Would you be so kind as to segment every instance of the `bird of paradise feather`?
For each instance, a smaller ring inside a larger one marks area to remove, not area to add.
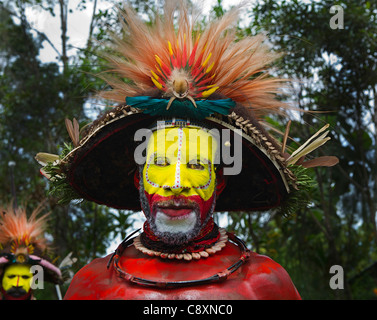
[[[140,108],[147,113],[161,115],[181,113],[180,115],[192,115],[202,118],[214,113],[228,114],[230,109],[238,102],[253,109],[257,117],[270,112],[279,112],[282,107],[287,107],[284,103],[276,99],[276,94],[281,92],[283,80],[271,77],[267,70],[278,55],[272,52],[264,42],[266,37],[262,35],[238,39],[235,24],[239,17],[241,8],[237,7],[231,10],[222,17],[211,22],[201,31],[197,26],[198,13],[190,12],[185,1],[178,4],[178,27],[175,28],[174,15],[177,10],[177,4],[173,1],[166,1],[163,17],[157,13],[151,26],[147,25],[128,5],[121,13],[124,38],[114,36],[114,53],[104,55],[110,64],[110,68],[99,76],[105,79],[112,89],[101,93],[102,97],[121,103],[125,101],[130,105]],[[213,105],[212,99],[214,92],[224,98]],[[151,97],[148,102],[145,97]]]
[[[28,254],[32,254],[37,246],[42,251],[46,250],[47,248],[46,240],[43,235],[45,230],[46,224],[47,214],[44,215],[37,218],[42,209],[43,203],[34,210],[28,219],[25,208],[20,208],[13,210],[12,206],[4,207],[0,208],[0,244],[3,248],[7,243],[11,243],[11,252],[15,253],[19,247],[26,247]]]

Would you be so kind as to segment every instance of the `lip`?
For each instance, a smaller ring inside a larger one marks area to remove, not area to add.
[[[167,216],[174,219],[175,218],[183,218],[187,215],[188,215],[194,210],[193,208],[185,207],[159,207],[158,210],[165,214]]]

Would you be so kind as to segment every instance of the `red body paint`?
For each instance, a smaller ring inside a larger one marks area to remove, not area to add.
[[[278,264],[269,258],[255,253],[251,253],[250,259],[239,269],[224,281],[203,285],[172,289],[162,289],[155,287],[146,287],[134,284],[120,278],[112,266],[108,270],[106,266],[110,256],[98,259],[81,269],[74,277],[64,299],[123,299],[127,300],[148,299],[176,299],[185,300],[196,299],[219,300],[232,299],[236,300],[255,299],[273,300],[278,299],[301,299],[299,294],[286,271]],[[236,245],[229,243],[223,250],[207,258],[189,261],[163,259],[158,257],[150,257],[138,251],[132,246],[125,250],[120,261],[122,268],[132,275],[150,280],[171,281],[196,280],[206,278],[226,269],[239,259],[240,252]]]

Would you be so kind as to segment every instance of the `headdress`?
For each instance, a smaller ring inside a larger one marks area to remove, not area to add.
[[[0,272],[5,267],[11,264],[16,264],[39,265],[44,269],[44,279],[57,284],[62,282],[62,277],[60,269],[53,264],[49,258],[49,250],[46,239],[44,235],[47,215],[37,217],[41,210],[41,205],[34,210],[28,219],[26,212],[22,207],[14,210],[10,204],[7,208],[0,208]]]
[[[270,76],[268,69],[277,56],[270,50],[263,35],[238,39],[234,26],[239,14],[239,8],[233,9],[221,18],[211,22],[202,30],[197,26],[195,15],[189,13],[185,4],[180,5],[177,27],[174,22],[176,9],[174,1],[167,1],[162,19],[157,13],[152,25],[145,24],[132,9],[126,7],[120,18],[123,28],[123,37],[114,36],[113,53],[105,55],[110,64],[109,70],[100,75],[110,86],[111,90],[103,92],[101,96],[120,103],[80,132],[78,121],[66,120],[66,125],[73,144],[67,145],[61,156],[39,153],[36,158],[44,167],[41,172],[50,179],[53,191],[66,200],[82,198],[112,207],[122,209],[140,210],[138,192],[134,186],[134,177],[136,170],[134,151],[137,144],[134,137],[137,129],[154,127],[157,120],[167,120],[169,125],[184,126],[192,125],[221,130],[227,129],[230,135],[220,140],[221,148],[229,150],[232,155],[235,151],[235,137],[241,137],[242,147],[242,167],[239,174],[226,176],[226,186],[216,204],[216,211],[249,211],[279,208],[285,213],[290,213],[302,204],[297,195],[310,183],[305,171],[305,162],[298,166],[294,166],[306,154],[326,142],[328,130],[321,135],[316,135],[292,155],[286,154],[283,147],[266,132],[260,121],[266,113],[279,113],[288,107],[276,98],[285,80]],[[307,166],[333,165],[338,161],[334,156],[309,162]],[[218,170],[224,170],[229,164],[222,162]]]

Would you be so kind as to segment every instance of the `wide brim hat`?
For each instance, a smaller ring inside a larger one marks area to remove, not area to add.
[[[70,186],[83,198],[101,204],[120,209],[140,210],[139,194],[134,184],[134,174],[139,172],[133,156],[138,142],[135,142],[135,132],[141,128],[151,128],[159,118],[155,116],[148,116],[124,104],[109,112],[89,130],[86,138],[82,139],[79,147],[75,149],[65,158],[64,173]],[[285,159],[280,154],[276,146],[265,132],[257,125],[233,112],[227,116],[208,117],[201,120],[203,127],[208,128],[229,129],[232,134],[242,134],[242,169],[239,174],[225,176],[226,185],[216,204],[216,211],[242,210],[246,211],[265,210],[281,205],[287,197],[291,187],[295,189],[295,177],[284,164]],[[224,145],[228,141],[221,141],[223,148],[232,148]],[[241,129],[243,132],[236,133],[234,129]],[[180,125],[187,122],[181,121]]]
[[[127,105],[120,105],[106,113],[92,124],[86,131],[85,135],[78,143],[77,147],[70,151],[62,158],[42,169],[42,173],[50,178],[52,186],[58,195],[65,200],[84,199],[118,209],[135,210],[141,210],[139,198],[139,192],[135,185],[134,180],[139,171],[134,158],[135,149],[140,142],[135,141],[135,132],[141,128],[152,128],[161,117],[146,115],[141,111]],[[237,108],[228,115],[218,115],[201,119],[202,128],[230,129],[231,134],[242,134],[242,169],[238,174],[225,176],[226,184],[216,203],[216,211],[262,211],[278,207],[283,213],[287,213],[291,206],[299,205],[299,199],[294,200],[301,191],[306,190],[301,176],[296,176],[292,171],[296,166],[289,166],[286,154],[282,154],[281,147],[255,120],[245,115],[237,114]],[[231,148],[228,143],[235,140],[231,137],[228,141],[221,140],[221,148]],[[187,121],[180,121],[178,117],[176,126],[187,125]],[[226,164],[220,163],[219,167],[223,169]]]
[[[285,80],[272,78],[266,70],[276,58],[267,45],[263,44],[264,36],[248,37],[238,41],[235,32],[230,28],[238,16],[239,8],[231,11],[220,19],[209,24],[200,34],[195,31],[184,4],[180,7],[177,31],[174,26],[175,3],[169,0],[165,7],[165,14],[162,21],[157,13],[154,26],[149,27],[129,8],[125,7],[123,29],[127,39],[114,38],[114,53],[105,56],[111,65],[109,72],[100,75],[111,87],[110,91],[104,92],[102,96],[119,103],[95,121],[80,134],[78,121],[66,120],[66,125],[74,146],[67,145],[61,156],[39,153],[36,158],[44,167],[41,172],[50,179],[52,191],[65,201],[80,198],[119,209],[140,210],[139,193],[133,182],[138,171],[134,156],[136,146],[135,132],[141,128],[152,128],[160,119],[173,119],[177,126],[187,126],[193,123],[204,128],[229,129],[231,136],[229,140],[221,141],[221,148],[230,148],[230,153],[234,152],[233,135],[242,136],[242,170],[236,175],[225,175],[226,185],[216,202],[216,211],[252,211],[279,208],[284,213],[289,213],[302,203],[298,196],[311,183],[302,169],[294,166],[303,156],[328,140],[326,132],[290,155],[285,153],[286,135],[280,144],[267,133],[260,121],[266,113],[279,113],[287,106],[275,97]],[[305,166],[332,165],[337,161],[327,158]],[[227,163],[220,163],[218,170],[224,169]]]

